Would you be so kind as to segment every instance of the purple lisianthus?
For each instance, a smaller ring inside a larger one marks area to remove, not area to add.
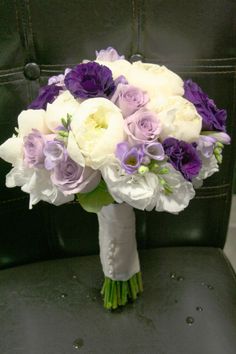
[[[65,86],[71,93],[75,98],[80,98],[85,99],[89,98],[102,97],[108,98],[114,92],[115,86],[112,76],[111,70],[107,67],[99,64],[95,62],[89,62],[87,63],[83,63],[76,66],[65,76]]]
[[[117,144],[116,153],[116,157],[121,161],[121,165],[127,174],[131,174],[136,173],[142,162],[144,155],[143,147],[142,145],[138,145],[131,147],[130,146],[128,142],[125,142]]]
[[[226,128],[226,122],[227,114],[225,109],[218,109],[215,104],[213,100],[208,97],[206,93],[202,91],[202,90],[196,83],[191,80],[186,80],[184,83],[184,91],[185,89],[184,97],[195,105],[197,111],[202,118],[202,130],[214,130],[221,131],[225,132]]]
[[[61,87],[55,84],[50,84],[52,85],[47,85],[42,87],[39,92],[39,94],[35,100],[27,107],[30,109],[46,109],[47,103],[52,103],[56,98],[58,96],[61,89]]]
[[[63,142],[57,140],[53,140],[51,141],[47,141],[45,144],[44,151],[45,159],[44,164],[46,169],[50,170],[54,168],[55,166],[61,162],[65,161],[67,157],[67,152],[63,143]]]
[[[32,129],[32,133],[28,134],[24,139],[23,152],[24,150],[24,162],[30,167],[44,168],[44,160],[45,158],[43,150],[44,150],[45,140],[44,136],[37,130],[36,129]]]
[[[56,85],[61,87],[63,89],[65,88],[64,81],[65,75],[71,71],[71,69],[70,68],[66,68],[64,74],[61,74],[53,76],[48,79],[48,85],[56,84]]]
[[[165,156],[165,153],[162,144],[158,142],[153,142],[151,143],[150,143],[145,146],[144,147],[144,151],[147,156],[152,159],[160,161],[164,160]]]
[[[168,138],[164,140],[163,145],[164,149],[169,161],[173,166],[176,170],[180,171],[186,180],[190,181],[197,176],[201,168],[202,163],[195,147],[196,144],[190,144],[183,141],[178,140],[174,138]]]
[[[107,61],[114,61],[126,58],[122,55],[121,57],[118,53],[114,48],[110,47],[106,48],[108,49],[103,49],[99,51],[96,51],[96,60]]]
[[[204,156],[207,158],[210,158],[213,154],[214,146],[216,142],[216,139],[212,137],[208,136],[200,136],[198,141],[198,145],[197,148],[202,154]]]
[[[135,112],[141,108],[146,105],[149,100],[148,94],[144,92],[138,88],[131,85],[123,84],[119,84],[114,94],[111,99],[112,102],[118,106],[121,110],[124,117],[125,118],[131,115]]]
[[[161,124],[156,114],[144,109],[140,109],[133,114],[126,118],[124,122],[124,129],[128,136],[130,141],[136,143],[149,143],[155,141],[161,131]]]
[[[79,165],[68,156],[67,159],[61,161],[56,165],[52,171],[51,178],[52,182],[62,191],[64,195],[69,195],[81,192],[86,193],[91,191],[99,184],[101,177],[100,171],[96,171],[89,167],[83,167]]]

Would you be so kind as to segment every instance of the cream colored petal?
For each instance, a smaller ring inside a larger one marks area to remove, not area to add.
[[[1,158],[10,163],[13,165],[15,165],[19,159],[23,159],[23,140],[20,138],[16,137],[12,137],[5,141],[0,147],[0,158]]]
[[[32,129],[36,129],[41,132],[41,133],[46,134],[50,133],[50,131],[47,127],[45,121],[45,116],[46,112],[42,109],[38,110],[34,110],[31,109],[22,111],[18,117],[19,135],[22,137],[26,136],[33,131],[32,130]]]

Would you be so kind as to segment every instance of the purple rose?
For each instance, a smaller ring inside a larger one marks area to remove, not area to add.
[[[103,49],[99,51],[96,51],[96,60],[107,61],[114,61],[126,58],[122,55],[121,57],[118,53],[114,48],[110,47],[106,48],[108,49]]]
[[[55,185],[62,191],[64,195],[69,195],[81,192],[86,193],[91,191],[99,184],[101,177],[100,172],[88,167],[83,167],[79,165],[69,157],[67,159],[62,161],[55,165],[54,169],[52,170],[51,179],[54,185]]]
[[[151,112],[143,109],[137,111],[133,114],[126,118],[124,122],[124,130],[128,135],[131,142],[140,143],[148,143],[152,142],[156,140],[161,130],[161,125],[157,115]]]
[[[227,115],[226,110],[217,108],[213,100],[208,97],[196,83],[191,80],[186,80],[184,83],[184,88],[185,90],[184,97],[195,105],[197,111],[202,118],[203,119],[202,124],[202,130],[210,130],[225,131],[226,129],[226,125],[225,127]]]
[[[124,117],[125,118],[131,115],[135,112],[141,108],[146,105],[149,100],[147,93],[146,93],[142,91],[138,88],[131,85],[127,85],[119,84],[114,94],[111,99],[112,102],[118,106],[121,110]]]
[[[95,62],[89,62],[87,63],[83,63],[76,66],[65,76],[65,86],[71,93],[75,98],[80,98],[84,99],[88,98],[103,97],[107,98],[114,92],[115,86],[112,76],[111,70],[107,67],[99,64]]]
[[[58,96],[61,89],[61,87],[56,85],[57,84],[50,84],[52,85],[47,85],[42,87],[39,92],[39,94],[35,100],[27,107],[30,109],[46,109],[47,103],[52,103],[56,98]]]
[[[169,161],[173,166],[176,170],[180,171],[186,180],[190,181],[197,176],[201,168],[202,163],[197,152],[194,144],[190,144],[183,141],[180,141],[174,138],[168,138],[164,140],[163,145],[164,149]]]
[[[67,152],[63,143],[63,142],[56,140],[51,140],[53,141],[48,141],[45,143],[44,152],[45,158],[44,165],[46,169],[50,170],[54,168],[55,166],[61,162],[66,160],[67,156]]]
[[[116,153],[116,157],[121,161],[121,165],[127,174],[131,174],[136,173],[142,162],[144,155],[143,147],[142,145],[138,145],[131,147],[130,147],[129,143],[125,142],[117,144]]]
[[[40,168],[44,167],[44,160],[45,158],[43,150],[44,150],[45,140],[44,136],[37,130],[36,129],[32,129],[32,133],[28,134],[24,139],[23,152],[24,150],[24,160],[26,164],[30,167],[35,167]]]

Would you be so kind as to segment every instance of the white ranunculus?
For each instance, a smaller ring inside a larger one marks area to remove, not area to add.
[[[68,90],[66,91],[65,91],[56,98],[52,103],[48,103],[47,105],[46,112],[46,123],[48,127],[51,131],[55,132],[57,127],[62,125],[62,121],[61,120],[62,118],[66,119],[67,118],[67,114],[73,115],[78,108],[80,104],[71,94]]]
[[[162,176],[167,184],[172,189],[172,193],[165,194],[164,187],[160,194],[160,199],[157,201],[156,208],[157,211],[164,211],[175,214],[179,213],[181,211],[187,207],[191,199],[195,197],[195,192],[193,187],[191,183],[185,180],[181,173],[175,170],[172,165],[166,163],[165,166],[169,169],[169,173]]]
[[[43,109],[37,110],[30,109],[22,111],[18,117],[18,128],[16,128],[18,135],[14,135],[3,143],[0,147],[0,157],[13,165],[16,165],[18,161],[23,160],[23,140],[25,136],[32,132],[32,129],[36,129],[43,134],[47,134],[50,132],[45,123],[45,112]]]
[[[22,190],[30,195],[29,209],[32,209],[32,206],[36,204],[41,200],[42,200],[55,205],[60,205],[71,201],[74,199],[74,195],[66,196],[52,183],[50,176],[50,172],[44,169],[38,169],[28,168],[20,162],[7,174],[6,179],[6,186],[10,188],[16,186],[20,186]]]
[[[143,175],[128,175],[123,173],[118,161],[114,161],[112,164],[106,165],[101,168],[102,175],[107,185],[109,192],[112,196],[116,202],[120,203],[125,202],[135,208],[142,210],[152,210],[155,206],[159,197],[159,190],[160,188],[158,179],[156,175],[148,172]]]
[[[82,154],[84,156],[86,165],[98,170],[104,164],[113,159],[117,144],[125,140],[124,125],[123,117],[118,107],[116,106],[109,100],[104,98],[92,98],[83,102],[75,113],[71,123],[71,130]],[[75,148],[73,141],[68,151],[70,155],[77,154],[71,150]]]
[[[179,96],[172,96],[167,99],[164,105],[154,110],[157,114],[162,126],[162,130],[160,136],[160,138],[162,141],[168,137],[173,137],[190,143],[198,140],[201,131],[202,125],[202,119],[196,110],[193,104],[184,98]]]
[[[193,178],[192,182],[194,187],[195,188],[199,188],[202,186],[203,182],[203,180],[213,175],[214,173],[219,171],[219,167],[216,159],[214,155],[208,158],[201,154],[200,159],[201,157],[202,165],[201,169],[197,177]]]

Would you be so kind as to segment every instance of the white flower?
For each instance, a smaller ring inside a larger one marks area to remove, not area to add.
[[[41,109],[39,110],[34,110],[31,109],[22,111],[18,117],[18,128],[16,128],[18,135],[14,135],[3,143],[0,147],[0,157],[13,165],[17,164],[17,162],[23,159],[23,138],[33,131],[31,129],[36,129],[42,133],[42,134],[46,134],[50,132],[45,123],[45,111]]]
[[[78,108],[80,104],[71,94],[68,90],[66,91],[65,91],[56,98],[51,104],[49,103],[47,104],[46,113],[46,123],[48,127],[51,131],[55,132],[57,127],[62,125],[62,123],[61,119],[63,118],[67,119],[67,114],[72,115],[73,115]]]
[[[202,119],[195,109],[194,105],[184,98],[179,96],[172,96],[167,99],[164,105],[155,110],[162,125],[162,130],[160,136],[162,141],[168,137],[173,137],[180,140],[184,140],[186,142],[193,142],[198,140],[202,126]]]
[[[117,144],[125,140],[125,135],[123,127],[124,123],[123,117],[118,107],[116,106],[109,100],[104,98],[92,98],[83,102],[73,116],[71,124],[71,129],[73,136],[70,137],[75,139],[81,152],[85,159],[85,164],[95,169],[99,169],[103,165],[114,158],[115,149]],[[69,145],[69,153],[71,157],[76,154],[74,141]]]
[[[202,166],[200,171],[197,177],[195,177],[192,181],[194,188],[199,188],[202,186],[203,182],[203,180],[213,175],[214,173],[219,171],[219,167],[216,159],[214,155],[211,156],[207,158],[202,154],[200,152],[201,156],[200,157],[202,162]]]
[[[159,188],[160,188],[158,179],[156,175],[148,172],[143,175],[128,175],[123,173],[118,161],[114,161],[112,164],[106,165],[101,168],[102,175],[107,185],[109,191],[112,196],[116,202],[120,203],[125,202],[135,208],[143,210],[152,210],[156,204],[159,197]]]
[[[108,67],[112,72],[112,76],[114,80],[121,76],[121,75],[127,77],[128,74],[131,69],[132,65],[131,63],[125,60],[107,61],[100,60],[94,60],[101,65],[104,65]]]
[[[6,176],[6,186],[10,188],[16,186],[20,186],[22,190],[30,195],[30,200],[29,205],[30,209],[41,200],[42,200],[55,205],[60,205],[68,202],[74,199],[74,195],[66,196],[52,183],[50,178],[50,174],[47,170],[41,169],[36,169],[28,168],[20,163],[12,169]]]
[[[163,166],[168,168],[169,171],[170,172],[162,176],[165,181],[171,189],[173,193],[165,193],[164,187],[160,194],[160,198],[157,202],[156,207],[156,211],[165,211],[170,213],[177,214],[188,206],[190,200],[195,197],[195,192],[191,183],[185,180],[181,173],[175,170],[171,164],[167,163]]]

